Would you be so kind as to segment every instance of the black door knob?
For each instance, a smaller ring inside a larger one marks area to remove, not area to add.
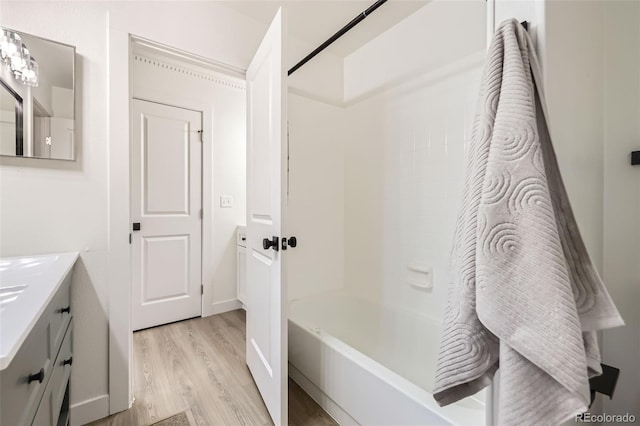
[[[44,369],[42,367],[39,372],[28,376],[28,383],[30,383],[34,381],[39,381],[37,382],[42,383],[44,379],[45,373]]]
[[[63,366],[69,365],[71,366],[73,362],[73,357],[68,357],[70,358],[63,361]]]
[[[133,231],[140,231],[141,227],[141,224],[137,222],[135,224],[134,222],[132,227]]]
[[[294,248],[297,246],[297,238],[294,236],[287,239],[289,247]]]
[[[276,251],[280,250],[279,249],[279,239],[277,236],[273,236],[271,240],[267,238],[263,238],[263,249],[268,250],[269,248],[273,248]]]
[[[58,311],[63,314],[66,313],[70,313],[70,306],[69,306],[65,308],[62,308]]]

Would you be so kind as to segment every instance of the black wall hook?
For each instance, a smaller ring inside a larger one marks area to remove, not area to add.
[[[618,368],[612,367],[601,363],[602,371],[602,375],[591,378],[589,381],[591,392],[591,403],[592,405],[595,399],[596,392],[609,396],[611,400],[616,386],[620,371]]]

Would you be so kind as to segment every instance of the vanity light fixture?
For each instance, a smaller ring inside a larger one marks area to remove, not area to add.
[[[9,30],[1,29],[0,42],[0,57],[6,66],[8,66],[17,81],[28,86],[38,86],[38,81],[39,68],[35,59],[30,53],[29,49],[22,41],[20,35],[15,32]]]

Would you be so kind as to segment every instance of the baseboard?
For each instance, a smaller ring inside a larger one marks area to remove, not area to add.
[[[70,410],[70,426],[81,426],[94,421],[109,416],[109,395],[100,395],[100,396],[93,398],[71,405]]]
[[[214,303],[208,306],[205,306],[203,310],[202,315],[204,317],[223,313],[239,309],[243,307],[242,303],[236,299],[231,299],[223,301]]]
[[[319,388],[302,373],[290,363],[288,365],[288,376],[296,383],[322,408],[340,425],[343,426],[359,425],[359,423],[354,419]]]

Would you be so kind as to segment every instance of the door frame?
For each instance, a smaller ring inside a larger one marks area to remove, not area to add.
[[[131,57],[133,43],[143,43],[187,63],[193,62],[219,72],[244,80],[246,70],[195,55],[132,35],[112,21],[109,21],[108,36],[108,143],[108,184],[109,201],[107,265],[108,295],[109,351],[108,414],[113,414],[130,408],[133,402],[132,375],[133,355],[131,311],[131,246],[127,235],[131,230],[131,209],[130,172],[131,168],[130,113],[132,74]],[[156,100],[183,108],[200,110],[203,114],[202,193],[203,218],[202,223],[202,259],[212,258],[213,222],[213,111],[210,104],[199,103],[173,96],[170,101]],[[202,278],[203,283],[212,281],[212,273],[203,267]]]
[[[200,244],[200,283],[202,287],[205,281],[204,279],[205,267],[203,251],[205,246],[204,217],[204,209],[205,205],[204,194],[204,183],[205,179],[204,172],[205,152],[204,154],[205,138],[203,133],[201,139],[200,186],[200,208],[203,213],[201,220],[199,232],[201,237]],[[150,99],[145,97],[140,97],[130,96],[129,105],[131,111],[131,105],[134,100],[151,103],[164,106],[186,110],[201,114],[201,120],[200,127],[204,132],[205,120],[205,112],[202,110],[177,105],[173,103],[169,103]],[[132,141],[135,136],[133,133],[134,129],[131,123],[134,117],[130,117],[130,136],[129,142],[130,146],[130,156],[133,146]],[[130,193],[133,194],[133,185],[140,183],[134,182],[131,178],[134,165],[130,160]],[[200,297],[200,318],[205,313],[203,304],[204,302],[203,292],[201,290]],[[181,104],[188,101],[171,95],[171,101],[178,100]],[[130,250],[130,264],[133,265],[133,258],[135,254],[133,250]],[[129,216],[130,223],[132,223],[134,216],[131,210]],[[131,289],[136,288],[136,284],[133,281],[133,273],[132,275]],[[213,233],[213,216],[211,213],[211,227]],[[208,247],[212,247],[212,241],[208,241]],[[135,309],[132,303],[131,310]],[[132,203],[130,202],[130,210]],[[133,323],[132,325],[132,333],[133,331]],[[191,104],[194,102],[187,102]],[[206,239],[211,240],[211,238]]]

